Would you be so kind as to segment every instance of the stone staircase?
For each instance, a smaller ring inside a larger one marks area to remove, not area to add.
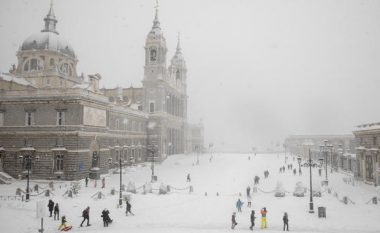
[[[4,172],[0,172],[0,184],[11,184],[13,179],[11,176]]]

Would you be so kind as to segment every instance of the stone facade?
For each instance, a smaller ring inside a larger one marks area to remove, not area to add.
[[[376,185],[374,186],[380,185],[380,157],[379,153],[380,145],[380,123],[373,123],[369,124],[365,124],[357,126],[353,133],[355,137],[357,148],[356,146],[356,151],[358,167],[358,177],[367,183]]]
[[[351,154],[355,153],[355,148],[356,144],[353,135],[289,135],[285,140],[284,146],[287,151],[292,154],[297,156],[301,156],[308,159],[308,152],[307,148],[311,147],[310,148],[312,155],[314,159],[323,158],[327,157],[327,163],[332,165],[335,169],[338,169],[340,164],[340,157],[346,154]],[[327,140],[327,144],[332,146],[326,152],[322,152],[321,147],[325,144],[325,140]],[[305,142],[312,144],[306,147],[304,146]],[[322,153],[327,153],[327,156],[326,156]]]
[[[186,152],[187,119],[186,68],[179,43],[170,66],[166,69],[166,44],[158,22],[157,11],[152,30],[148,34],[145,51],[147,56],[142,88],[131,88],[99,89],[99,82],[102,77],[98,74],[86,76],[77,74],[76,67],[78,60],[74,51],[67,41],[63,40],[56,29],[57,22],[52,6],[44,19],[45,25],[41,32],[28,37],[17,52],[18,65],[13,67],[9,74],[0,73],[0,169],[15,177],[24,177],[29,169],[31,178],[76,180],[88,176],[95,178],[121,163],[125,165],[147,161],[153,158],[162,161],[167,155]],[[204,141],[199,138],[197,144]]]

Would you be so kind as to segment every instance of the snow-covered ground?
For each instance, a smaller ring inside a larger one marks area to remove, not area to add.
[[[196,166],[196,155],[180,155],[172,156],[162,163],[155,166],[155,172],[158,176],[158,182],[153,185],[155,189],[162,183],[181,189],[193,185],[194,193],[189,193],[189,189],[172,191],[166,195],[158,195],[158,191],[154,189],[152,193],[144,194],[140,188],[137,194],[124,193],[124,195],[130,195],[134,216],[125,216],[125,201],[122,208],[117,208],[118,192],[114,195],[109,194],[112,187],[119,189],[119,174],[105,175],[107,188],[101,189],[99,180],[95,189],[93,180],[89,182],[89,187],[84,187],[84,181],[77,197],[71,198],[62,196],[65,191],[69,189],[71,182],[56,182],[53,201],[60,203],[61,215],[66,215],[69,225],[73,225],[72,232],[135,232],[140,233],[153,232],[158,233],[174,232],[183,233],[206,232],[231,232],[230,226],[232,212],[236,211],[235,204],[240,194],[244,205],[242,213],[237,213],[237,225],[234,231],[249,231],[249,214],[253,208],[256,212],[256,224],[254,231],[260,230],[260,209],[265,206],[268,211],[267,219],[268,225],[266,232],[282,232],[282,217],[284,212],[288,212],[290,231],[298,232],[350,232],[354,233],[371,232],[380,232],[380,205],[366,204],[374,195],[380,197],[379,190],[358,181],[355,186],[343,182],[344,174],[336,172],[329,176],[332,193],[330,194],[322,187],[322,198],[314,197],[314,214],[308,213],[310,196],[296,197],[292,195],[296,182],[301,181],[308,187],[309,175],[307,168],[302,168],[303,176],[294,176],[284,163],[284,154],[267,154],[252,156],[248,161],[248,154],[214,154],[211,163],[209,154],[200,155],[200,164]],[[36,218],[36,200],[44,200],[46,207],[49,198],[40,195],[31,197],[30,203],[8,200],[0,200],[0,210],[1,232],[37,232],[40,225],[40,219]],[[144,165],[125,169],[122,183],[135,182],[137,188],[150,180],[151,171],[149,162]],[[251,209],[246,206],[246,189],[249,184],[253,188],[253,178],[256,175],[260,176],[259,192],[253,193]],[[15,195],[16,188],[25,188],[26,180],[21,180],[9,185],[0,185],[0,195]],[[45,232],[58,232],[59,221],[55,221],[51,218],[45,217]],[[100,215],[103,208],[108,208],[113,222],[108,228],[104,228]],[[82,210],[90,205],[90,227],[80,227]],[[275,197],[273,192],[278,181],[282,182],[286,191],[286,196],[281,198]],[[326,207],[327,218],[318,218],[317,209],[320,205]],[[322,179],[314,168],[313,183],[319,184]],[[340,200],[347,195],[355,204],[344,205]],[[103,199],[90,198],[100,190],[106,195]],[[31,181],[31,188],[37,183],[45,187],[48,181]],[[263,170],[269,170],[270,174],[268,179],[264,179]],[[298,169],[298,163],[290,158],[288,163],[293,163],[293,167]],[[279,173],[279,166],[285,166],[285,173]],[[191,173],[191,182],[186,182],[187,173]]]

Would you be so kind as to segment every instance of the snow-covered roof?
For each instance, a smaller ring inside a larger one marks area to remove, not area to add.
[[[28,86],[32,86],[34,87],[32,83],[28,82],[25,78],[18,77],[13,75],[14,74],[4,73],[0,73],[0,80],[9,81],[7,82],[12,82],[22,85]]]
[[[23,43],[20,50],[24,51],[27,50],[48,50],[57,51],[72,57],[75,58],[75,53],[73,49],[69,43],[65,40],[61,38],[58,34],[52,32],[46,31],[44,32],[40,32],[32,35],[27,38]]]
[[[355,127],[354,131],[369,130],[376,130],[380,129],[380,122],[375,122],[377,123],[371,123],[359,125]]]

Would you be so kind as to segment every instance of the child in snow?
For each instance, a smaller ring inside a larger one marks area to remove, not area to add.
[[[236,221],[236,212],[233,212],[232,219],[232,224],[231,229],[234,229],[235,227],[238,223]]]
[[[62,230],[68,226],[66,224],[67,220],[66,222],[66,217],[64,216],[62,216],[61,220],[61,224],[58,229],[58,230]]]
[[[238,212],[242,212],[241,207],[242,207],[244,203],[239,199],[241,198],[239,198],[236,204],[236,208],[238,209]]]
[[[261,224],[261,229],[266,228],[267,228],[267,224],[266,219],[267,211],[265,207],[262,209],[261,210],[261,218],[262,216],[261,221],[262,219]]]
[[[288,215],[285,211],[283,218],[283,231],[285,231],[285,227],[288,232],[289,230],[288,219]]]
[[[251,199],[252,201],[251,195],[248,195],[247,198],[247,207],[251,207]]]

